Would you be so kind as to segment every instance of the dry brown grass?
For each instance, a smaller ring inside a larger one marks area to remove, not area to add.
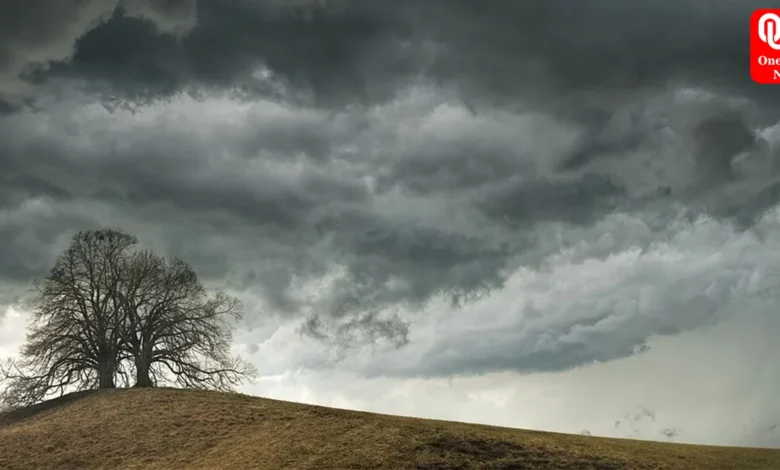
[[[78,394],[0,416],[0,468],[19,469],[47,468],[112,469],[148,468],[155,469],[367,469],[372,468],[437,470],[450,469],[718,469],[780,469],[780,450],[695,446],[568,435],[373,414],[292,403],[233,394],[165,389],[145,390],[132,389]]]

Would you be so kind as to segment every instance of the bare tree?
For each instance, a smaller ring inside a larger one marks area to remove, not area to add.
[[[90,230],[79,232],[74,236],[70,245],[56,261],[48,276],[35,283],[37,294],[26,339],[20,352],[21,358],[16,361],[10,361],[0,369],[0,374],[6,386],[0,399],[7,406],[22,406],[40,401],[52,394],[64,394],[70,389],[115,388],[117,375],[125,375],[121,362],[124,320],[118,308],[121,298],[118,293],[129,256],[129,251],[137,242],[136,237],[114,230]]]
[[[148,251],[141,251],[134,254],[124,290],[127,294],[123,307],[126,318],[123,343],[128,358],[132,359],[136,377],[135,387],[152,387],[163,380],[185,387],[230,390],[255,372],[249,364],[229,354],[232,338],[230,322],[241,318],[241,305],[238,300],[220,291],[211,296],[188,263],[175,258],[164,259]]]
[[[20,359],[0,365],[0,379],[5,390],[0,395],[0,404],[11,407],[33,404],[57,393],[98,388],[114,388],[117,384],[128,385],[133,374],[136,387],[150,387],[162,382],[193,388],[210,388],[227,391],[255,373],[251,365],[231,355],[231,321],[241,318],[241,306],[238,300],[220,291],[210,295],[189,264],[175,258],[162,258],[149,251],[135,249],[137,238],[115,230],[90,230],[77,233],[68,248],[58,259],[47,277],[36,283],[37,295],[26,340],[21,349]]]

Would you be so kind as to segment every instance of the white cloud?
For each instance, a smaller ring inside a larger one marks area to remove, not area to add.
[[[23,312],[16,308],[11,306],[0,306],[0,311],[4,312],[0,316],[0,361],[18,354],[18,349],[24,340],[27,315]]]

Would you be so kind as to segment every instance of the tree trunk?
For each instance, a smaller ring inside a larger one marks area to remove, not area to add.
[[[114,376],[115,372],[115,361],[107,355],[100,358],[98,366],[98,387],[102,389],[105,388],[115,388]]]
[[[148,388],[153,386],[150,375],[150,365],[148,359],[141,357],[143,358],[137,358],[135,362],[136,370],[136,382],[134,387],[139,388]]]

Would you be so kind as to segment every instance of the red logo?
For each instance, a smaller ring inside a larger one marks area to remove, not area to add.
[[[750,24],[750,73],[753,80],[761,84],[780,84],[780,9],[759,9],[752,14]]]

